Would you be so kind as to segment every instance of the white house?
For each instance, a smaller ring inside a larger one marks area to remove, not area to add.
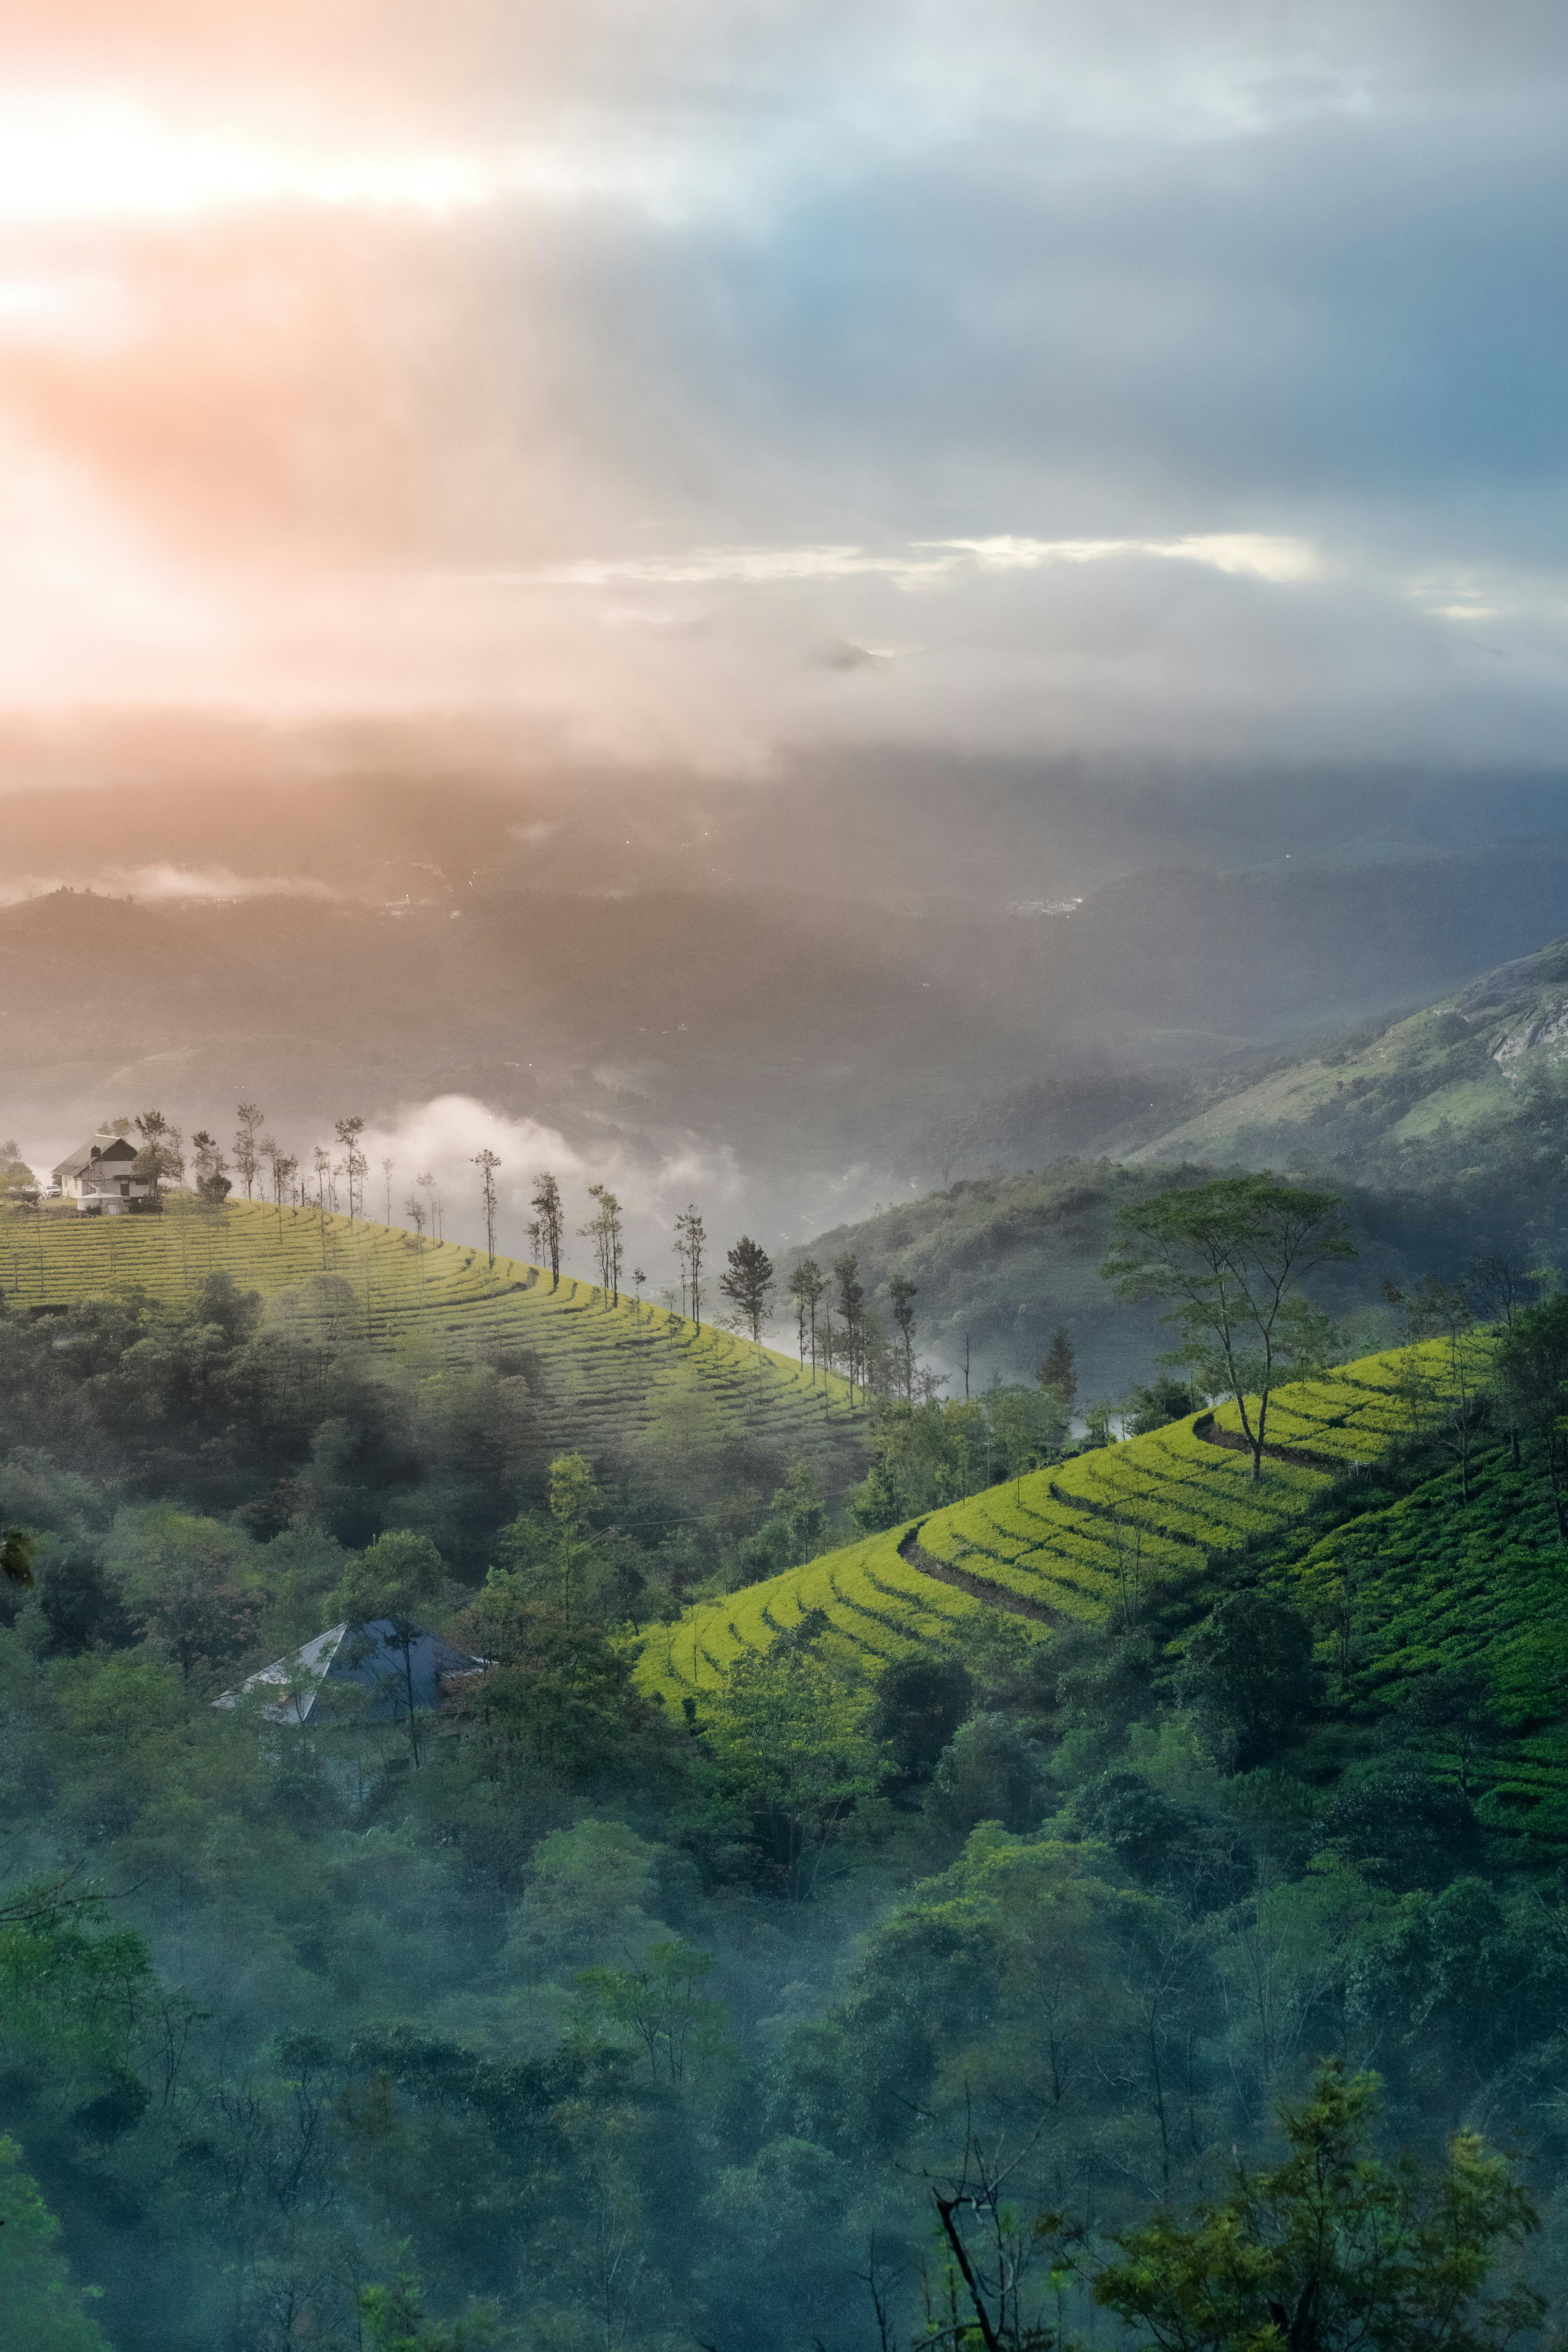
[[[52,1171],[51,1194],[73,1202],[79,1214],[119,1214],[133,1212],[154,1199],[152,1179],[133,1173],[139,1148],[128,1139],[108,1131],[94,1135]]]

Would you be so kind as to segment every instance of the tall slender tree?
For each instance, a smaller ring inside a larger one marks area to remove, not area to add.
[[[796,1304],[802,1363],[805,1362],[808,1345],[814,1382],[817,1365],[817,1314],[819,1303],[827,1286],[827,1278],[816,1260],[808,1255],[800,1262],[790,1277],[788,1288]]]
[[[368,1169],[368,1160],[360,1147],[360,1139],[365,1129],[365,1119],[356,1115],[339,1118],[334,1124],[334,1132],[343,1151],[343,1164],[348,1201],[348,1213],[352,1225],[357,1213],[363,1214],[363,1179]]]
[[[299,1168],[298,1158],[284,1151],[279,1146],[274,1145],[270,1159],[274,1202],[279,1224],[283,1200]]]
[[[245,1185],[247,1202],[252,1196],[255,1179],[259,1168],[261,1156],[258,1147],[258,1139],[264,1114],[258,1105],[242,1102],[237,1108],[237,1126],[233,1146],[235,1165]]]
[[[701,1277],[706,1246],[706,1234],[703,1220],[695,1204],[689,1203],[686,1211],[677,1218],[678,1250],[684,1246],[684,1263],[691,1320],[698,1331],[701,1329],[701,1310],[704,1295]]]
[[[499,1155],[486,1146],[472,1160],[480,1171],[482,1202],[485,1221],[489,1265],[493,1271],[495,1256],[496,1175],[502,1163]]]
[[[915,1371],[914,1348],[916,1321],[912,1302],[917,1295],[917,1286],[901,1275],[889,1280],[888,1288],[894,1321],[899,1331],[906,1401],[912,1405]]]
[[[393,1221],[392,1181],[395,1161],[391,1156],[384,1156],[380,1162],[384,1177],[385,1194],[386,1221],[389,1226]]]
[[[596,1204],[594,1215],[579,1231],[582,1237],[592,1239],[595,1245],[601,1285],[613,1304],[618,1304],[618,1288],[623,1255],[623,1224],[621,1205],[615,1194],[600,1182],[589,1186],[589,1196]]]
[[[853,1402],[854,1391],[863,1368],[865,1325],[865,1290],[858,1276],[858,1258],[853,1253],[845,1253],[833,1262],[837,1292],[837,1304],[844,1328],[847,1368]]]
[[[561,1249],[564,1228],[564,1210],[560,1188],[554,1175],[546,1170],[537,1178],[537,1189],[531,1203],[537,1215],[531,1232],[540,1264],[549,1263],[552,1292],[559,1286]]]
[[[1054,1333],[1047,1353],[1040,1364],[1037,1376],[1037,1384],[1042,1391],[1055,1397],[1064,1415],[1070,1419],[1077,1399],[1077,1386],[1075,1356],[1070,1333],[1065,1326]]]
[[[727,1267],[719,1286],[748,1328],[754,1344],[760,1344],[774,1276],[774,1267],[763,1246],[744,1234],[727,1255]]]

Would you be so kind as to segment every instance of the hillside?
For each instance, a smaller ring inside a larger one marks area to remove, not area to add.
[[[1317,1381],[1278,1391],[1270,1411],[1271,1458],[1255,1486],[1245,1454],[1223,1443],[1239,1426],[1234,1405],[1036,1472],[687,1613],[649,1634],[636,1672],[642,1686],[668,1705],[711,1695],[742,1650],[762,1649],[821,1611],[820,1651],[851,1681],[865,1681],[926,1646],[960,1642],[1001,1612],[1032,1642],[1074,1627],[1143,1624],[1174,1643],[1242,1577],[1277,1589],[1303,1612],[1315,1630],[1323,1697],[1296,1764],[1307,1779],[1333,1781],[1350,1762],[1383,1752],[1393,1729],[1440,1780],[1464,1771],[1483,1824],[1529,1859],[1568,1850],[1567,1561],[1543,1478],[1495,1444],[1472,1467],[1468,1498],[1454,1470],[1380,1476],[1377,1466],[1431,1434],[1442,1389],[1441,1353],[1415,1348],[1363,1359]],[[1473,1754],[1399,1710],[1437,1667],[1477,1671],[1486,1690]]]
[[[841,831],[816,881],[797,878],[788,857],[726,859],[722,827],[694,827],[714,854],[626,877],[624,841],[595,886],[566,887],[543,839],[534,849],[500,826],[447,843],[448,861],[395,856],[342,887],[339,865],[225,894],[225,875],[153,871],[148,899],[60,887],[0,908],[0,1087],[26,1155],[49,1163],[110,1108],[155,1102],[187,1132],[240,1097],[258,1100],[294,1150],[350,1108],[384,1125],[418,1102],[462,1093],[505,1118],[539,1120],[589,1156],[616,1148],[646,1167],[697,1150],[727,1169],[738,1226],[792,1237],[896,1187],[1148,1143],[1195,1111],[1247,1058],[1419,1003],[1568,923],[1568,848],[1509,844],[1389,864],[1280,859],[1264,868],[1217,869],[1223,834],[1197,856],[1107,876],[1026,852],[1022,818],[1017,857],[919,894],[852,883]],[[135,867],[106,887],[135,890]]]
[[[826,1267],[845,1252],[857,1255],[860,1277],[874,1300],[898,1275],[915,1283],[920,1348],[951,1376],[947,1394],[961,1395],[965,1336],[970,1339],[972,1388],[983,1386],[994,1374],[1031,1381],[1056,1328],[1068,1328],[1076,1351],[1079,1401],[1124,1395],[1132,1381],[1145,1381],[1170,1337],[1155,1306],[1119,1303],[1100,1276],[1119,1209],[1174,1181],[1196,1181],[1202,1165],[1129,1167],[1103,1160],[1066,1160],[1042,1169],[971,1178],[816,1236],[789,1259],[809,1253]],[[1316,1288],[1324,1306],[1351,1323],[1357,1345],[1376,1345],[1394,1327],[1382,1309],[1365,1306],[1385,1278],[1400,1283],[1426,1272],[1456,1276],[1472,1253],[1493,1234],[1489,1202],[1390,1196],[1348,1187],[1347,1216],[1358,1255],[1349,1267],[1326,1269]]]
[[[651,1636],[637,1672],[646,1687],[679,1695],[711,1687],[741,1648],[763,1646],[814,1607],[827,1612],[826,1653],[854,1675],[873,1675],[946,1622],[997,1608],[1047,1634],[1053,1625],[1103,1622],[1117,1604],[1136,1557],[1139,1576],[1169,1586],[1204,1578],[1211,1557],[1286,1527],[1331,1480],[1336,1465],[1376,1459],[1408,1430],[1408,1416],[1398,1391],[1403,1359],[1391,1355],[1365,1359],[1318,1382],[1279,1390],[1270,1408],[1270,1432],[1283,1446],[1309,1450],[1321,1466],[1271,1459],[1256,1486],[1241,1454],[1199,1436],[1207,1414],[1039,1470],[721,1600],[701,1604]],[[1221,1431],[1237,1424],[1233,1407],[1211,1417]]]
[[[455,1242],[417,1244],[414,1234],[375,1223],[232,1199],[216,1214],[184,1194],[171,1195],[163,1217],[100,1220],[0,1213],[0,1287],[13,1310],[44,1315],[88,1297],[141,1286],[161,1300],[188,1305],[210,1274],[227,1273],[239,1286],[260,1291],[296,1331],[346,1328],[374,1350],[416,1358],[437,1369],[488,1360],[527,1379],[533,1426],[543,1447],[616,1454],[683,1411],[716,1436],[740,1437],[785,1459],[810,1454],[826,1492],[836,1496],[863,1470],[866,1416],[837,1375],[814,1384],[793,1360],[624,1297],[614,1306],[599,1289],[564,1276],[555,1293],[536,1267],[499,1256],[492,1273],[482,1252]]]
[[[1354,1031],[1304,1056],[1290,1059],[1129,1153],[1133,1165],[1202,1160],[1215,1163],[1311,1162],[1332,1165],[1366,1181],[1418,1180],[1424,1176],[1462,1177],[1516,1154],[1522,1126],[1561,1112],[1564,1058],[1568,1056],[1568,938],[1479,976],[1462,989],[1403,1019]]]

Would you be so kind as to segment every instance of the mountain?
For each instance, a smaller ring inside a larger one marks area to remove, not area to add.
[[[708,1201],[774,1246],[894,1193],[1072,1154],[1124,1153],[1168,1133],[1278,1054],[1353,1023],[1405,1013],[1568,927],[1568,835],[1464,837],[1463,806],[1340,796],[1315,845],[1302,809],[1243,793],[1121,786],[1100,803],[1085,779],[795,776],[787,789],[604,785],[574,801],[563,785],[501,791],[272,787],[234,795],[81,792],[6,801],[0,908],[0,1104],[30,1156],[54,1160],[86,1123],[154,1102],[180,1125],[226,1131],[235,1100],[255,1098],[295,1150],[353,1109],[384,1127],[453,1093],[560,1133],[576,1153],[630,1173],[700,1163]],[[1543,822],[1547,801],[1511,814]]]
[[[1368,1024],[1300,1058],[1290,1058],[1128,1154],[1134,1165],[1187,1161],[1300,1164],[1329,1168],[1363,1183],[1548,1182],[1559,1172],[1557,1145],[1568,1116],[1568,937],[1508,962],[1403,1020]],[[1535,1167],[1544,1146],[1548,1165]]]
[[[789,1258],[809,1254],[826,1268],[848,1253],[872,1301],[883,1300],[895,1276],[915,1283],[918,1347],[949,1378],[948,1395],[963,1393],[962,1370],[967,1343],[973,1389],[996,1376],[1031,1381],[1056,1329],[1066,1328],[1075,1347],[1079,1400],[1122,1396],[1132,1382],[1150,1380],[1157,1355],[1172,1342],[1156,1307],[1119,1302],[1100,1276],[1119,1209],[1173,1181],[1201,1181],[1212,1170],[1194,1157],[1175,1165],[1123,1166],[1108,1159],[1059,1160],[1041,1170],[970,1178],[820,1234]],[[1352,1184],[1345,1192],[1347,1220],[1357,1255],[1348,1265],[1324,1268],[1315,1283],[1318,1299],[1366,1345],[1394,1334],[1388,1312],[1373,1304],[1384,1282],[1404,1285],[1427,1273],[1452,1279],[1487,1248],[1511,1246],[1525,1209],[1511,1192],[1487,1188],[1389,1192]]]

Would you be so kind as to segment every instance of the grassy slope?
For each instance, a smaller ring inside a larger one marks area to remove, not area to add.
[[[492,1275],[483,1253],[460,1243],[416,1245],[412,1234],[372,1223],[232,1200],[217,1217],[176,1194],[161,1218],[0,1217],[0,1289],[20,1312],[141,1285],[160,1300],[188,1301],[210,1272],[226,1272],[240,1285],[271,1297],[328,1273],[346,1283],[353,1300],[340,1305],[377,1350],[423,1349],[454,1365],[486,1355],[522,1358],[547,1443],[589,1452],[624,1445],[647,1429],[662,1407],[684,1393],[702,1400],[718,1425],[795,1454],[812,1453],[833,1488],[861,1474],[865,1417],[839,1379],[814,1387],[791,1359],[626,1299],[613,1307],[598,1288],[565,1276],[555,1293],[534,1267],[498,1256]],[[288,1309],[295,1320],[322,1319],[334,1309],[308,1291]]]
[[[1262,1574],[1294,1598],[1317,1625],[1332,1625],[1337,1587],[1348,1575],[1355,1588],[1353,1669],[1342,1685],[1333,1633],[1324,1630],[1319,1656],[1326,1673],[1326,1718],[1301,1755],[1308,1770],[1331,1779],[1348,1761],[1376,1749],[1391,1703],[1434,1666],[1470,1661],[1483,1665],[1502,1728],[1469,1771],[1479,1811],[1490,1828],[1521,1840],[1521,1852],[1554,1854],[1568,1844],[1568,1556],[1538,1474],[1514,1471],[1498,1448],[1478,1463],[1464,1502],[1456,1470],[1349,1511],[1328,1534],[1303,1516],[1333,1485],[1329,1465],[1374,1462],[1415,1432],[1403,1378],[1407,1354],[1370,1358],[1277,1394],[1270,1442],[1320,1458],[1324,1468],[1276,1461],[1255,1487],[1246,1456],[1203,1442],[1187,1421],[993,1489],[809,1565],[689,1612],[646,1640],[637,1678],[669,1704],[712,1688],[741,1647],[763,1647],[811,1608],[823,1609],[830,1621],[822,1646],[844,1672],[872,1679],[893,1659],[999,1604],[1003,1597],[1026,1598],[1064,1621],[1100,1623],[1115,1615],[1124,1580],[1136,1569],[1166,1623],[1192,1621],[1226,1586],[1225,1557],[1251,1545]],[[997,1604],[937,1582],[900,1554],[911,1531],[932,1558],[979,1579],[996,1591]],[[1440,1738],[1425,1741],[1425,1759],[1440,1778],[1458,1769]],[[1049,1626],[1022,1618],[1033,1638],[1049,1640]],[[1221,1426],[1237,1426],[1234,1407],[1216,1416]]]
[[[1511,1108],[1521,1079],[1539,1062],[1562,1058],[1564,1007],[1568,1004],[1568,942],[1562,941],[1485,975],[1463,990],[1367,1037],[1352,1038],[1276,1069],[1263,1079],[1209,1107],[1128,1156],[1132,1162],[1247,1160],[1297,1145],[1331,1150],[1393,1144],[1430,1136],[1446,1123],[1457,1130],[1479,1129]]]
[[[1256,1486],[1244,1455],[1201,1441],[1185,1422],[1005,1484],[721,1600],[697,1605],[674,1626],[651,1634],[637,1670],[644,1685],[675,1698],[712,1685],[742,1646],[763,1646],[815,1606],[829,1615],[828,1652],[847,1667],[874,1676],[890,1655],[990,1602],[926,1576],[900,1556],[900,1544],[916,1529],[924,1552],[1005,1596],[1025,1601],[1063,1621],[1101,1622],[1111,1610],[1124,1574],[1185,1583],[1203,1578],[1210,1556],[1283,1528],[1330,1483],[1330,1473],[1269,1460]],[[1407,1428],[1394,1357],[1375,1357],[1277,1396],[1272,1441],[1350,1462],[1375,1458]],[[1234,1427],[1233,1407],[1215,1416]]]

